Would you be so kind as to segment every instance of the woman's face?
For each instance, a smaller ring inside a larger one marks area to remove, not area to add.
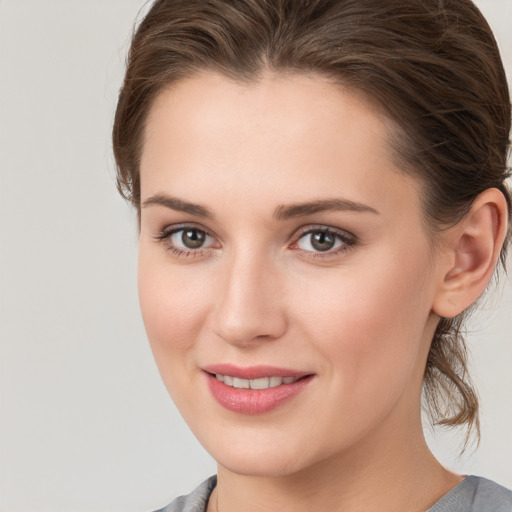
[[[213,457],[224,467],[241,474],[282,475],[298,472],[322,461],[373,448],[381,442],[398,442],[418,425],[421,384],[430,341],[437,321],[432,309],[440,272],[422,222],[419,183],[396,168],[386,141],[386,124],[377,112],[354,95],[319,77],[268,75],[256,83],[238,83],[214,74],[203,74],[183,81],[160,94],[153,105],[147,124],[141,164],[141,221],[139,267],[139,292],[145,326],[163,380],[188,424]]]

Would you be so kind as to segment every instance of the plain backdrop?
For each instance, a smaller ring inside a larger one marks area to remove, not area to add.
[[[153,362],[138,309],[135,273],[137,244],[134,214],[116,193],[109,136],[132,25],[144,4],[141,0],[0,0],[0,473],[0,511],[5,512],[131,512],[153,510],[192,488],[216,470],[213,462],[190,433],[168,397]],[[503,278],[501,290],[473,321],[470,342],[474,373],[482,401],[482,442],[479,450],[457,457],[462,435],[428,434],[434,450],[446,465],[460,472],[482,474],[512,488],[512,285]],[[477,1],[496,32],[510,77],[512,73],[512,0],[483,0]]]

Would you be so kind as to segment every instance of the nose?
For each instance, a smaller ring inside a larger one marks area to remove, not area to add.
[[[220,292],[213,313],[213,329],[215,333],[227,342],[234,345],[245,346],[253,341],[275,340],[283,335],[287,328],[287,320],[280,290],[280,284],[279,273],[270,262],[252,255],[240,255],[227,263],[221,281]]]

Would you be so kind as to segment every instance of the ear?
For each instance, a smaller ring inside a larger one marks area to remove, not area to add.
[[[443,234],[444,239],[441,260],[441,266],[440,285],[437,289],[432,311],[441,317],[451,318],[459,314],[474,302],[483,293],[493,274],[508,228],[508,207],[504,195],[497,189],[486,189],[475,200],[470,210],[462,220]]]

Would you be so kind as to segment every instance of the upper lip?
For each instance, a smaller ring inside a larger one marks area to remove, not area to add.
[[[286,368],[272,366],[262,365],[246,367],[241,367],[226,363],[224,364],[214,364],[201,367],[206,373],[226,375],[243,379],[249,379],[249,380],[267,377],[302,377],[313,374],[310,372],[297,370]]]

